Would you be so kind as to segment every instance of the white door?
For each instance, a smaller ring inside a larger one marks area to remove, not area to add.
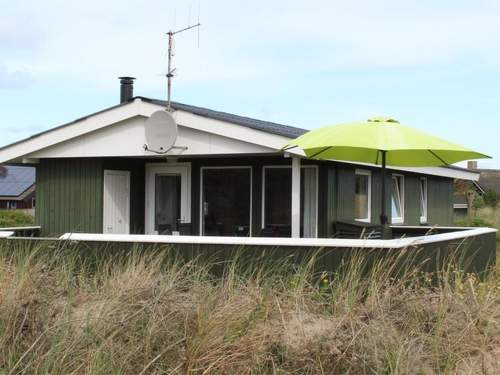
[[[190,163],[153,163],[146,166],[146,190],[145,225],[147,234],[177,234],[180,230],[180,224],[191,224],[191,168]]]
[[[103,211],[103,233],[124,234],[129,234],[130,204],[130,171],[104,170],[104,177]]]

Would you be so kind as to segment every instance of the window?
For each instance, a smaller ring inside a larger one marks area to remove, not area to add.
[[[355,175],[355,199],[354,206],[355,220],[361,221],[370,222],[371,214],[371,172],[364,170],[356,170]]]
[[[270,236],[289,237],[291,234],[291,208],[292,186],[292,170],[290,166],[263,166],[262,225],[262,236]],[[300,209],[301,226],[300,233],[300,237],[309,238],[317,237],[318,191],[318,173],[317,166],[301,166]]]
[[[421,178],[420,179],[420,223],[427,223],[427,178],[423,177]]]
[[[391,205],[391,209],[392,223],[404,223],[404,177],[401,175],[392,175],[392,184]]]
[[[7,204],[7,209],[16,209],[17,207],[17,202],[15,201],[8,201]]]
[[[242,166],[240,167],[201,167],[201,233],[205,236],[251,236],[251,220],[252,180],[252,167]]]
[[[264,194],[263,215],[262,228],[266,226],[272,226],[291,227],[291,205],[292,183],[292,178],[291,167],[276,168],[264,167],[263,171],[264,181],[264,186],[263,190]]]

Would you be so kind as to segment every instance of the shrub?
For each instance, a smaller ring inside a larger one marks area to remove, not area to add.
[[[485,204],[484,200],[482,196],[476,196],[473,201],[472,204],[473,208],[476,209],[480,209],[484,207],[485,205]]]
[[[0,210],[0,228],[9,227],[29,226],[34,225],[34,220],[33,216],[21,211],[11,210]]]
[[[493,227],[492,223],[479,217],[475,217],[471,218],[465,218],[458,220],[454,221],[457,226],[466,227]]]
[[[485,205],[495,208],[499,202],[500,198],[499,194],[495,191],[491,189],[488,189],[483,196],[483,198]]]

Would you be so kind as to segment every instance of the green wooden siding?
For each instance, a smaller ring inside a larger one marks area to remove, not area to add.
[[[336,203],[336,215],[329,215],[327,225],[332,227],[336,220],[354,220],[354,211],[355,169],[361,169],[370,170],[372,175],[371,218],[371,223],[379,223],[381,208],[381,174],[379,169],[364,167],[357,167],[339,163],[336,167],[336,178],[329,179],[327,189],[331,192],[337,190]],[[453,224],[453,179],[428,176],[428,217],[427,224],[432,225],[449,226]],[[420,179],[423,175],[408,173],[395,172],[388,170],[386,184],[387,194],[386,206],[389,219],[391,219],[391,192],[392,186],[391,177],[393,173],[404,175],[404,221],[402,225],[420,225]],[[330,204],[329,209],[335,206]]]
[[[448,226],[453,225],[453,180],[451,179],[430,176],[428,179],[428,222],[433,225]]]
[[[80,158],[78,159],[42,159],[37,167],[37,198],[36,221],[42,227],[41,232],[42,236],[57,236],[66,232],[102,232],[102,207],[103,185],[102,161],[100,159]]]

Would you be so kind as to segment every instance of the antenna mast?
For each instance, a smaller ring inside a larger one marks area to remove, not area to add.
[[[168,37],[168,67],[166,76],[167,78],[167,110],[171,112],[171,99],[172,79],[174,75],[175,69],[171,67],[173,54],[173,47],[174,35],[195,28],[202,26],[199,22],[198,23],[176,31],[171,30],[167,33]]]

